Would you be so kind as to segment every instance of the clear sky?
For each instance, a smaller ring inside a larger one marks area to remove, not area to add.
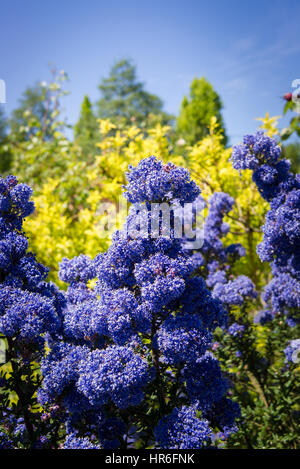
[[[267,110],[273,115],[281,114],[283,106],[282,95],[291,90],[291,82],[300,76],[300,0],[205,0],[42,0],[0,0],[0,78],[5,80],[7,88],[7,103],[4,107],[8,113],[16,106],[19,97],[26,86],[49,78],[49,62],[66,71],[70,78],[68,88],[71,93],[64,101],[65,112],[71,124],[76,121],[84,94],[88,94],[94,102],[99,96],[97,86],[101,78],[107,75],[112,62],[125,56],[133,59],[137,66],[138,76],[146,84],[146,89],[160,96],[163,100],[167,111],[177,114],[183,95],[188,92],[190,82],[196,76],[205,76],[220,94],[224,104],[224,117],[231,143],[238,142],[243,134],[254,131],[258,125],[253,118],[264,115]]]

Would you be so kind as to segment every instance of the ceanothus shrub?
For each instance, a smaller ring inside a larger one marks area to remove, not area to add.
[[[263,240],[256,248],[261,261],[270,263],[273,276],[266,286],[256,285],[257,289],[264,288],[263,292],[255,301],[254,294],[251,305],[249,295],[239,300],[239,293],[251,292],[249,280],[237,278],[238,290],[234,291],[226,285],[225,280],[233,264],[227,265],[226,274],[215,268],[215,261],[207,278],[210,285],[229,311],[229,316],[236,319],[228,328],[227,334],[215,333],[214,352],[225,370],[233,367],[238,372],[232,377],[234,384],[232,388],[233,398],[241,405],[242,413],[238,432],[230,434],[226,442],[226,448],[263,449],[267,447],[286,448],[299,448],[299,372],[299,335],[300,287],[299,283],[300,211],[300,185],[299,175],[292,174],[289,170],[290,165],[288,161],[280,159],[281,150],[277,142],[260,132],[244,137],[243,143],[234,147],[231,160],[235,169],[253,171],[252,177],[261,195],[270,205],[262,230]],[[231,304],[235,296],[237,301]],[[231,285],[236,282],[233,278]]]
[[[51,443],[52,424],[43,422],[41,412],[30,412],[37,404],[35,394],[39,385],[38,375],[33,379],[34,374],[37,370],[37,364],[45,353],[45,345],[46,337],[57,336],[61,328],[61,313],[64,306],[64,297],[54,285],[46,282],[48,269],[38,263],[33,253],[28,252],[28,241],[22,229],[23,220],[33,212],[34,206],[30,199],[32,191],[26,184],[18,184],[17,180],[13,175],[0,179],[0,338],[6,345],[6,360],[7,372],[2,368],[0,378],[1,401],[0,412],[1,421],[0,428],[0,448],[33,448],[48,447]],[[10,398],[13,394],[16,398],[15,404],[11,405]]]
[[[66,423],[67,438],[64,447],[141,448],[151,447],[180,449],[213,447],[217,445],[219,435],[224,436],[235,430],[235,419],[239,414],[239,406],[226,398],[229,383],[223,376],[218,361],[210,351],[213,332],[217,326],[225,324],[227,313],[220,300],[212,295],[202,277],[196,273],[193,259],[185,250],[181,239],[175,238],[172,222],[170,236],[163,236],[161,230],[155,239],[150,234],[151,203],[174,202],[181,205],[194,202],[201,192],[185,169],[162,163],[153,156],[141,161],[136,168],[130,168],[125,196],[133,204],[144,204],[147,213],[146,225],[142,226],[136,208],[132,206],[128,219],[130,226],[137,225],[135,236],[125,227],[123,231],[117,231],[107,252],[99,255],[93,260],[83,255],[71,260],[64,259],[60,266],[60,279],[68,283],[67,304],[64,312],[62,336],[51,342],[51,350],[42,362],[43,385],[39,392],[39,399],[42,405],[59,406],[61,415]],[[96,286],[92,289],[90,280],[97,278]]]
[[[295,326],[299,321],[300,297],[300,202],[300,183],[299,174],[295,175],[290,172],[290,161],[281,159],[281,149],[275,140],[259,132],[254,135],[246,135],[242,144],[234,146],[231,159],[233,167],[239,171],[249,169],[253,171],[252,177],[262,197],[270,203],[270,209],[266,216],[265,224],[262,228],[263,234],[263,240],[257,247],[257,252],[261,260],[270,262],[272,270],[273,277],[265,289],[263,300],[270,306],[258,313],[255,320],[263,324],[271,320],[278,314],[285,314],[288,325]]]
[[[258,245],[257,250],[260,259],[271,263],[273,278],[266,287],[263,300],[270,305],[264,312],[260,312],[257,320],[265,323],[268,318],[272,318],[277,314],[285,314],[289,324],[294,325],[299,322],[300,298],[300,188],[299,174],[295,175],[290,172],[290,162],[286,160],[280,160],[281,150],[276,141],[258,131],[255,135],[245,136],[243,143],[234,147],[232,155],[233,168],[240,170],[251,169],[253,173],[252,177],[262,197],[270,203],[270,209],[266,216],[265,224],[262,228],[263,234],[263,241]]]

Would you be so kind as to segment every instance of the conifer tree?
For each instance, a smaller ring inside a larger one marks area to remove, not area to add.
[[[203,77],[199,79],[195,78],[191,83],[189,96],[184,96],[181,106],[180,113],[177,119],[177,130],[178,138],[183,138],[187,144],[192,145],[203,138],[208,135],[211,119],[212,117],[216,117],[218,123],[223,131],[225,145],[227,141],[221,110],[223,106],[220,97],[211,84]]]
[[[80,116],[78,121],[74,127],[74,135],[76,142],[81,147],[83,155],[87,159],[95,154],[96,150],[96,144],[99,140],[99,135],[97,119],[93,111],[92,103],[86,94],[82,102]]]
[[[109,118],[114,124],[132,125],[133,123],[141,127],[147,127],[158,122],[164,125],[170,123],[173,117],[163,111],[163,103],[161,99],[155,95],[145,91],[143,83],[138,81],[136,75],[136,68],[130,60],[124,59],[114,64],[111,69],[108,77],[103,79],[99,86],[101,97],[97,104],[98,106],[98,116],[101,118]]]

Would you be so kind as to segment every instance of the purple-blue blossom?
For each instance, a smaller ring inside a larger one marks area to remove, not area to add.
[[[232,335],[234,337],[242,337],[244,333],[246,328],[245,327],[243,324],[233,323],[228,329],[228,334]]]
[[[165,164],[153,156],[142,160],[136,168],[129,166],[130,171],[126,174],[128,183],[125,187],[125,197],[132,203],[147,202],[147,203],[168,201],[173,200],[177,200],[181,203],[186,203],[193,202],[200,193],[200,191],[195,182],[191,180],[188,170],[178,167],[171,163]]]
[[[234,146],[231,159],[234,169],[241,170],[247,169],[256,170],[261,164],[266,163],[271,165],[277,162],[280,156],[281,151],[275,139],[270,138],[261,131],[259,131],[254,135],[245,135],[243,139],[243,143],[238,145]]]
[[[75,434],[69,434],[64,444],[63,449],[71,450],[78,449],[82,450],[83,449],[101,449],[100,445],[98,445],[92,442],[86,437],[80,437]]]
[[[162,449],[201,449],[204,447],[209,447],[212,439],[212,430],[210,429],[208,421],[197,416],[197,406],[182,406],[184,407],[174,409],[171,414],[162,418],[156,427],[154,432],[157,441]]]
[[[111,401],[121,409],[125,409],[131,406],[137,405],[143,400],[143,390],[151,378],[151,372],[146,361],[128,347],[111,346],[103,350],[99,350],[91,351],[84,360],[81,361],[79,367],[79,378],[76,384],[77,389],[88,399],[92,406],[97,405],[103,405]]]
[[[288,345],[285,349],[284,351],[286,358],[286,360],[287,362],[298,363],[300,362],[300,339],[296,339],[291,341],[290,341]]]
[[[233,166],[237,169],[243,169],[248,168],[253,170],[253,178],[263,198],[270,202],[270,209],[266,216],[265,223],[262,228],[263,234],[263,240],[256,248],[261,261],[270,261],[273,275],[272,279],[265,289],[263,299],[271,306],[270,310],[284,314],[289,318],[297,319],[300,303],[299,296],[300,262],[300,189],[299,176],[290,173],[290,162],[280,159],[281,150],[274,140],[259,131],[256,135],[245,137],[243,144],[234,147],[232,155]]]
[[[255,285],[247,276],[241,275],[236,278],[237,279],[231,280],[227,284],[222,283],[218,283],[214,285],[213,292],[213,296],[220,299],[224,304],[233,305],[242,305],[245,299],[256,298],[257,294],[255,290]]]
[[[208,410],[226,394],[228,387],[216,358],[207,354],[215,328],[226,324],[227,314],[218,298],[214,298],[205,281],[195,270],[195,264],[191,255],[184,249],[183,240],[158,232],[156,237],[151,236],[146,223],[145,231],[132,233],[126,227],[114,234],[109,249],[92,260],[85,256],[63,260],[60,266],[60,279],[70,284],[66,293],[67,303],[63,311],[62,333],[52,345],[51,351],[43,358],[42,369],[44,380],[39,396],[40,403],[59,404],[67,419],[67,432],[72,435],[79,431],[84,421],[87,437],[94,435],[101,446],[108,448],[117,448],[126,440],[125,431],[139,431],[151,400],[159,411],[160,419],[173,415],[171,425],[174,430],[170,447],[197,448],[207,444],[212,433],[209,421],[198,420],[196,408]],[[181,204],[194,201],[201,192],[185,169],[164,164],[153,157],[141,161],[137,167],[130,169],[126,195],[129,201],[143,203],[147,213],[152,202],[174,202]],[[232,207],[233,201],[226,193],[214,196],[218,225],[215,230],[212,221],[211,242],[228,231],[223,221],[223,216]],[[189,406],[169,408],[164,393],[171,385],[181,404]],[[153,435],[153,429],[149,428],[149,444],[163,445],[157,432]],[[87,441],[69,440],[69,445],[89,445]],[[134,210],[129,213],[130,223],[134,223],[138,215]],[[93,289],[88,285],[91,278],[98,279]],[[105,428],[111,427],[115,430],[105,436]],[[240,248],[233,248],[235,254]],[[177,424],[173,419],[176,413]]]
[[[212,336],[204,327],[199,315],[184,314],[176,317],[170,317],[164,321],[157,334],[156,340],[158,349],[161,351],[163,362],[170,364],[182,364],[190,361],[194,362],[204,354],[211,344]]]

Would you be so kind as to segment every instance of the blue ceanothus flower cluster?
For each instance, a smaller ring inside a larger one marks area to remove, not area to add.
[[[281,150],[275,140],[258,131],[255,135],[245,136],[243,143],[234,147],[232,155],[233,167],[238,170],[249,169],[253,171],[253,180],[256,184],[262,197],[270,203],[270,209],[266,216],[265,224],[262,228],[263,234],[263,241],[258,245],[257,250],[260,259],[271,263],[273,277],[270,283],[266,286],[263,299],[271,306],[260,313],[256,320],[262,323],[272,319],[276,314],[281,313],[286,315],[288,323],[292,325],[299,321],[300,297],[299,293],[300,289],[300,176],[290,172],[290,161],[280,159]]]
[[[236,260],[245,255],[245,248],[240,244],[231,244],[225,248],[221,239],[228,233],[230,228],[228,224],[223,221],[224,217],[231,211],[234,204],[234,199],[227,194],[222,192],[215,192],[209,200],[209,210],[204,226],[204,243],[201,252],[203,254],[207,285],[212,288],[213,296],[221,300],[225,308],[229,309],[233,305],[241,306],[247,298],[256,298],[255,286],[251,280],[247,276],[243,275],[234,278],[230,270],[231,267]]]
[[[28,251],[28,241],[22,230],[22,225],[24,218],[31,214],[34,210],[33,202],[29,200],[33,191],[26,184],[19,184],[14,176],[0,178],[0,333],[8,339],[17,342],[20,352],[26,350],[29,360],[32,352],[43,347],[45,333],[56,334],[60,328],[60,316],[64,301],[63,297],[53,284],[46,283],[48,269],[38,263],[34,255]]]
[[[232,273],[232,268],[235,262],[240,258],[245,255],[245,250],[243,246],[237,243],[224,246],[222,239],[229,232],[230,226],[224,222],[224,217],[229,214],[233,207],[234,203],[234,199],[227,194],[222,192],[215,192],[208,201],[208,213],[204,223],[204,240],[202,248],[199,251],[192,254],[192,258],[196,267],[206,280],[207,286],[211,289],[213,297],[221,301],[224,309],[228,312],[227,324],[220,324],[232,337],[241,337],[248,328],[249,324],[246,315],[240,315],[239,323],[230,324],[235,320],[234,316],[230,314],[232,309],[237,307],[241,308],[246,306],[247,302],[257,297],[254,284],[251,279],[244,275],[234,276]]]
[[[6,357],[12,364],[11,378],[2,377],[0,384],[3,398],[6,394],[14,392],[18,398],[18,405],[14,408],[0,409],[1,424],[8,428],[12,428],[12,421],[18,422],[22,421],[24,437],[31,442],[31,447],[35,446],[38,440],[32,420],[37,420],[39,413],[35,414],[36,419],[31,417],[28,409],[35,401],[34,395],[38,384],[28,383],[24,391],[24,382],[29,381],[33,371],[30,367],[31,362],[40,360],[44,353],[44,347],[47,336],[55,336],[60,332],[62,310],[65,304],[63,296],[54,285],[46,282],[48,270],[36,260],[34,254],[28,251],[28,242],[22,228],[24,218],[30,215],[34,209],[33,203],[30,199],[32,191],[26,184],[18,184],[17,180],[13,175],[0,179],[0,337],[5,339],[7,350]],[[0,446],[9,447],[15,445],[15,441],[20,441],[19,435],[8,431],[9,435],[0,435]]]
[[[258,245],[257,250],[260,259],[271,263],[273,278],[266,287],[263,298],[270,306],[264,310],[259,312],[255,320],[263,324],[271,320],[280,313],[285,315],[288,325],[295,326],[299,321],[300,299],[300,175],[290,173],[290,161],[280,159],[281,151],[275,140],[265,135],[261,131],[253,135],[244,137],[243,144],[236,146],[232,152],[233,167],[240,170],[249,168],[253,171],[252,178],[263,198],[270,203],[270,209],[266,216],[265,224],[262,228],[263,234],[263,241]],[[299,340],[291,342],[285,350],[288,361],[292,361],[292,353]]]
[[[300,339],[296,339],[291,341],[290,341],[289,345],[285,348],[284,352],[286,357],[286,360],[287,362],[298,363],[300,362]]]
[[[141,225],[134,205],[129,214],[130,226],[137,225],[134,236],[127,228],[114,234],[111,246],[106,253],[100,254],[93,260],[83,255],[71,260],[64,259],[60,266],[60,278],[69,284],[63,322],[63,335],[59,340],[53,341],[50,353],[45,358],[42,365],[44,380],[39,396],[40,402],[59,405],[65,413],[68,436],[65,447],[81,447],[124,448],[132,446],[170,448],[195,448],[212,447],[218,430],[224,435],[233,429],[235,419],[239,414],[238,406],[226,398],[228,384],[214,355],[210,351],[213,330],[219,325],[226,323],[226,313],[219,299],[210,293],[203,278],[196,273],[193,259],[183,249],[182,240],[175,238],[172,226],[169,237],[159,232],[157,237],[151,237],[151,203],[176,202],[181,205],[193,202],[201,192],[185,169],[161,162],[153,156],[141,161],[137,167],[130,169],[125,195],[132,204],[145,204],[148,211],[148,231]],[[93,278],[98,278],[95,287],[91,287]]]

